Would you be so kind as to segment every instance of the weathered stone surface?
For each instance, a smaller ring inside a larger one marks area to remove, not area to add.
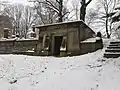
[[[39,47],[41,43],[42,44],[40,48],[36,50],[39,50],[39,54],[41,55],[45,54],[43,55],[55,55],[56,51],[56,44],[58,44],[57,50],[58,49],[60,49],[62,47],[57,43],[60,42],[62,43],[60,39],[58,39],[58,40],[57,42],[55,38],[57,37],[57,38],[61,38],[66,37],[66,42],[64,46],[66,46],[66,51],[63,51],[67,54],[65,55],[79,55],[84,53],[88,53],[89,52],[94,51],[103,47],[102,43],[101,41],[97,41],[94,43],[88,43],[80,44],[80,42],[89,38],[91,38],[95,36],[95,32],[90,28],[82,21],[78,21],[74,22],[68,22],[53,24],[41,26],[36,26],[36,28],[38,28],[40,32],[39,33],[39,38],[41,42],[39,45]],[[46,54],[45,46],[46,41],[46,37],[49,37],[49,40],[47,40],[48,44],[48,49]],[[59,50],[58,51],[59,53],[57,54],[60,54]]]
[[[38,40],[10,40],[8,41],[0,41],[0,48],[1,46],[0,51],[1,54],[6,54],[4,53],[8,54],[9,53],[10,54],[15,53],[13,54],[17,53],[16,54],[28,52],[27,53],[30,51],[35,51],[37,47]]]

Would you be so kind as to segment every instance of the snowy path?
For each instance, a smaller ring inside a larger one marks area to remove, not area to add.
[[[98,50],[97,52],[91,53],[85,55],[72,57],[65,57],[61,58],[49,57],[34,57],[30,56],[14,55],[0,55],[0,90],[119,90],[120,86],[120,58],[116,59],[109,59],[109,60],[102,58],[103,56],[104,50]]]

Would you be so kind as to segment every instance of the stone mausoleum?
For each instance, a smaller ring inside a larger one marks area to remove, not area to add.
[[[78,55],[94,51],[100,48],[101,48],[102,42],[98,42],[96,39],[96,35],[95,32],[82,21],[76,21],[74,22],[68,22],[52,24],[40,26],[36,26],[35,28],[39,29],[39,40],[37,45],[36,52],[37,53],[40,55],[48,55],[59,56],[64,53],[65,57],[67,55]],[[87,40],[91,38],[94,38],[94,42],[89,41],[85,42],[84,40]]]

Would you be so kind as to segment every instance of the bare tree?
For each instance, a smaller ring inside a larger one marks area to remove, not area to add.
[[[40,18],[39,22],[42,22],[39,24],[44,24],[53,23],[54,21],[55,19],[56,21],[56,16],[57,18],[56,14],[52,9],[48,8],[47,9],[47,5],[42,3],[37,3],[39,2],[35,3],[35,10],[36,10],[38,15]]]
[[[26,39],[27,35],[29,28],[31,28],[33,23],[36,21],[37,17],[38,17],[33,9],[33,7],[28,6],[24,6],[24,10],[22,16],[23,16],[22,19],[21,23],[23,28],[23,30],[22,28],[24,36]]]
[[[112,13],[114,9],[116,4],[116,0],[103,0],[99,1],[99,2],[101,6],[102,11],[101,9],[102,14],[101,19],[105,25],[106,32],[107,38],[110,38],[110,36],[112,32],[112,27],[111,29],[112,23],[110,21],[111,18],[109,17],[110,13]]]
[[[47,11],[51,12],[51,15],[52,13],[54,17],[56,17],[55,21],[57,18],[57,22],[62,22],[64,19],[65,15],[69,13],[66,7],[64,7],[64,1],[62,0],[35,0],[33,1],[38,4],[36,5],[37,7],[36,8],[39,15],[42,16],[42,14],[45,15],[45,12],[42,12],[41,14],[41,12],[44,6],[44,10]],[[40,18],[43,19],[43,17]],[[49,14],[48,16],[50,16]]]
[[[100,8],[96,8],[94,9],[90,8],[87,13],[86,18],[86,22],[88,26],[93,26],[99,18],[99,11],[98,13],[99,9]]]
[[[34,8],[29,6],[25,6],[20,4],[12,5],[13,4],[8,4],[4,6],[3,14],[6,15],[8,15],[11,19],[12,23],[14,27],[13,32],[14,35],[19,34],[19,35],[21,38],[24,37],[26,38],[27,33],[30,27],[32,27],[32,25],[36,20],[38,16],[37,15],[35,12]]]
[[[0,1],[0,14],[3,14],[5,12],[3,10],[5,6],[9,4],[9,1]]]
[[[80,4],[81,2],[80,13],[80,20],[81,20],[85,21],[86,9],[88,5],[89,5],[92,0],[89,0],[87,3],[86,0],[81,0]]]
[[[22,12],[24,8],[23,5],[18,4],[16,5],[6,5],[4,9],[4,13],[2,14],[7,15],[11,18],[13,26],[14,26],[13,34],[19,34],[20,36],[20,23],[21,25],[20,21],[22,17]]]

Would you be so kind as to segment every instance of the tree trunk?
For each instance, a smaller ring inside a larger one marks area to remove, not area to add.
[[[59,15],[58,13],[59,21],[57,22],[62,22],[63,21],[62,17],[63,18],[62,14],[63,6],[63,0],[60,0],[59,3]]]
[[[86,21],[85,20],[86,8],[85,4],[85,0],[82,0],[81,2],[80,15],[80,20]]]
[[[110,35],[108,31],[108,18],[106,18],[106,30],[107,38],[110,38]]]
[[[82,0],[81,2],[80,15],[80,20],[81,20],[85,21],[86,9],[89,4],[92,0],[89,0],[86,4],[86,0]]]
[[[110,27],[109,25],[110,31],[109,29],[110,33],[109,35],[111,36],[112,32],[112,22],[110,22]]]

